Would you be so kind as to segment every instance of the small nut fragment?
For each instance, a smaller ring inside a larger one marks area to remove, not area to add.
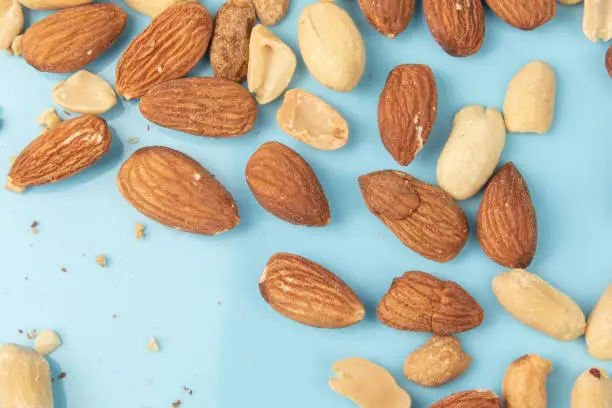
[[[280,96],[289,84],[292,78],[297,64],[297,60],[295,55],[291,48],[283,42],[264,26],[260,24],[254,27],[252,31],[249,48],[248,79],[248,87],[249,91],[254,93],[259,104],[265,104],[271,102]]]
[[[612,407],[612,382],[607,372],[600,368],[591,368],[580,375],[574,385],[571,397],[571,408],[608,408]]]
[[[546,381],[552,369],[552,364],[547,360],[537,355],[525,355],[512,363],[507,370],[504,379],[502,387],[502,398],[506,408],[546,408],[547,404]]]
[[[538,276],[521,269],[515,269],[496,276],[493,280],[492,285],[493,291],[499,302],[511,315],[524,324],[534,329],[563,341],[571,341],[584,334],[586,323],[584,313],[576,303],[568,296],[560,292]]]
[[[100,255],[96,258],[96,262],[103,268],[105,268],[107,265],[107,259],[105,255]]]
[[[117,100],[115,93],[111,86],[100,77],[85,70],[81,70],[74,74],[66,80],[59,83],[53,88],[52,95],[54,101],[63,108],[73,112],[85,114],[100,114],[108,111],[116,104]]]
[[[22,47],[21,47],[23,35],[19,35],[12,41],[11,46],[11,51],[13,55],[18,57],[23,55],[22,51]]]
[[[145,226],[142,224],[138,223],[135,227],[135,235],[137,239],[143,239],[145,236]]]
[[[0,0],[0,50],[10,50],[13,40],[20,34],[24,24],[23,12],[21,6],[17,0]]]
[[[329,386],[337,393],[355,402],[362,408],[411,408],[411,400],[410,396],[406,391],[399,387],[392,375],[382,367],[367,360],[362,358],[351,358],[339,361],[333,364],[331,370],[337,375],[329,380]]]
[[[298,140],[320,150],[335,150],[341,148],[347,143],[349,130],[348,123],[334,108],[318,97],[301,89],[292,89],[285,93],[284,100],[277,114],[277,122],[281,129]]]
[[[15,408],[31,407],[42,408],[53,408],[53,398],[49,365],[45,358],[33,351],[13,344],[6,344],[0,348],[0,407]]]
[[[607,361],[612,361],[612,283],[605,291],[590,314],[588,319],[585,337],[589,353],[594,357],[600,360]]]
[[[593,42],[606,41],[612,39],[612,2],[599,0],[584,0],[584,7],[583,30],[587,38]]]
[[[160,350],[159,344],[158,343],[155,337],[151,337],[148,343],[147,348],[150,351],[155,352],[159,352]]]
[[[192,2],[197,0],[125,0],[126,3],[133,9],[152,18],[156,17],[168,8],[176,4],[184,2]]]
[[[549,130],[553,123],[555,104],[556,84],[555,73],[549,65],[541,61],[534,61],[524,66],[512,79],[507,90],[504,105],[504,114],[506,126],[509,132],[518,133],[532,133],[544,134]]]
[[[261,23],[267,26],[271,26],[275,25],[283,19],[287,13],[290,1],[291,0],[252,0],[257,13],[257,16]]]
[[[62,343],[59,336],[53,331],[49,329],[46,329],[40,332],[36,338],[34,346],[34,350],[41,355],[45,356],[53,352],[59,348]]]
[[[458,338],[454,337],[433,336],[421,347],[410,354],[406,360],[403,370],[407,379],[422,386],[429,387],[438,387],[451,381],[463,374],[471,364],[473,358],[462,351],[461,343]]]
[[[62,120],[57,114],[54,108],[48,108],[40,113],[37,119],[37,124],[43,128],[43,132],[54,128],[58,126],[62,123]]]

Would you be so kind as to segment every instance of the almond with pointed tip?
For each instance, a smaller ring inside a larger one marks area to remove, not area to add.
[[[276,311],[287,318],[306,325],[321,328],[342,328],[352,325],[361,321],[365,314],[364,306],[357,296],[349,286],[337,276],[322,266],[302,257],[286,253],[279,253],[272,256],[268,262],[259,282],[260,292],[267,303]]]
[[[276,217],[296,225],[316,227],[326,226],[330,221],[330,212],[327,199],[315,173],[308,163],[297,153],[288,147],[278,142],[266,142],[251,157],[248,161],[245,172],[247,182],[254,196],[261,206]]]
[[[494,13],[508,24],[516,28],[527,31],[536,29],[549,21],[555,16],[557,7],[556,0],[486,0],[486,2]]]
[[[392,39],[404,31],[408,26],[413,16],[415,5],[415,0],[359,0],[358,2],[361,9],[370,24],[380,33]]]
[[[216,235],[232,229],[239,223],[238,210],[232,197],[222,184],[217,181],[213,175],[192,158],[178,151],[166,147],[154,146],[139,149],[123,164],[117,176],[117,185],[124,198],[141,213],[165,225],[175,229],[201,235]]]
[[[501,400],[496,394],[490,391],[482,390],[471,390],[469,391],[465,391],[453,394],[445,398],[430,406],[430,408],[502,408]]]

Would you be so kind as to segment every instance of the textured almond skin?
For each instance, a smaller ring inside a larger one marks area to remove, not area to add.
[[[24,58],[28,64],[42,72],[66,73],[80,69],[97,58],[111,46],[123,31],[127,20],[127,15],[120,7],[110,4],[92,4],[65,9],[52,14],[28,28],[22,38],[21,47]]]
[[[254,126],[257,116],[257,105],[253,97],[246,89],[235,82],[220,78],[191,77],[174,80],[162,84],[155,87],[142,97],[139,107],[143,116],[158,125],[194,135],[224,138],[240,136],[250,131]]]
[[[510,25],[516,28],[527,31],[535,29],[541,26],[551,20],[555,16],[557,7],[555,0],[485,0],[488,5],[496,15]]]
[[[128,99],[140,97],[155,86],[174,79],[181,78],[191,71],[204,55],[208,47],[213,31],[213,20],[207,9],[199,3],[185,2],[170,7],[153,20],[147,28],[131,42],[120,58],[116,70],[116,89],[119,95]]]
[[[605,65],[609,76],[612,78],[612,44],[608,49],[606,53],[605,61]]]
[[[382,142],[391,155],[400,165],[405,166],[409,165],[426,143],[432,128],[436,119],[438,98],[436,80],[432,71],[427,65],[400,65],[393,69],[389,75],[379,99],[378,114],[379,131]]]
[[[462,351],[461,343],[458,338],[451,336],[447,337],[439,336],[433,336],[421,347],[409,355],[404,365],[404,374],[408,380],[425,387],[438,387],[451,381],[463,374],[471,364],[473,358]]]
[[[13,164],[9,172],[12,183],[17,186],[29,187],[53,183],[65,179],[82,171],[100,159],[110,148],[112,140],[112,135],[104,119],[97,116],[87,115],[74,118],[63,122],[55,128],[46,131],[27,146],[19,155]]]
[[[504,377],[502,388],[502,398],[506,408],[547,408],[547,403],[546,382],[549,374],[552,370],[552,364],[547,360],[537,355],[525,355],[512,363],[507,370]]]
[[[321,328],[342,328],[355,324],[362,320],[365,315],[364,306],[357,296],[347,284],[334,274],[322,266],[302,257],[286,253],[278,253],[271,257],[260,279],[259,286],[261,295],[272,308],[282,315],[290,319],[306,325]]]
[[[326,226],[330,221],[330,214],[328,202],[324,192],[314,172],[308,163],[296,152],[284,145],[277,142],[266,142],[251,157],[247,164],[245,172],[247,182],[254,196],[261,206],[269,212],[279,218],[293,224],[307,226]]]
[[[0,407],[5,408],[54,408],[50,368],[46,359],[34,351],[12,344],[7,344],[0,347]]]
[[[389,290],[378,305],[377,316],[382,323],[390,327],[400,330],[423,332],[427,332],[442,336],[446,336],[467,331],[479,326],[484,319],[484,311],[475,299],[459,285],[451,281],[443,281],[434,276],[424,272],[413,271],[409,272],[394,280]]]
[[[192,158],[178,151],[166,147],[154,146],[139,149],[123,164],[117,176],[117,185],[124,198],[141,213],[171,228],[202,235],[216,235],[234,228],[239,222],[238,210],[232,197],[222,184],[217,181],[213,175]]]
[[[610,284],[604,292],[591,312],[588,319],[585,337],[589,353],[594,357],[603,361],[612,361],[612,284]]]
[[[491,391],[477,390],[466,391],[457,393],[445,398],[430,406],[430,408],[501,408],[502,406],[501,401],[497,395]]]
[[[483,197],[477,216],[477,234],[481,247],[487,256],[497,263],[508,268],[525,268],[530,265],[535,255],[537,244],[537,222],[535,210],[525,181],[516,167],[510,162],[503,166],[493,177],[486,188]]]
[[[252,30],[256,21],[255,9],[249,0],[229,0],[220,7],[215,19],[215,25],[210,52],[210,62],[215,76],[238,82],[241,82],[246,79],[249,56],[249,42]]]
[[[465,214],[460,206],[444,190],[421,181],[405,173],[388,170],[375,172],[359,177],[359,182],[363,198],[370,211],[380,219],[405,245],[426,258],[439,262],[447,262],[456,257],[464,247],[469,235],[469,226]]]
[[[406,29],[412,18],[415,6],[415,0],[358,0],[360,8],[370,24],[380,33],[389,38],[394,38]]]
[[[435,40],[448,54],[458,57],[464,57],[474,54],[480,50],[485,37],[485,15],[482,0],[423,0],[423,7],[426,20],[431,33]]]

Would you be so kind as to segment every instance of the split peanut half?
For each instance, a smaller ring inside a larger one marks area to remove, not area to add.
[[[606,41],[610,40],[612,37],[612,2],[605,0],[584,0],[584,7],[583,30],[587,38],[593,42]]]
[[[78,113],[85,114],[100,114],[108,111],[116,104],[117,100],[115,93],[111,86],[100,77],[85,70],[81,70],[74,74],[66,80],[59,83],[55,86],[52,92],[53,99],[58,105],[67,110]]]

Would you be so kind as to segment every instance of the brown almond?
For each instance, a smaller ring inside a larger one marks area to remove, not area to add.
[[[555,0],[485,0],[488,5],[494,13],[508,24],[516,28],[527,31],[535,29],[541,26],[551,20],[555,16],[557,7]]]
[[[481,247],[487,256],[497,263],[508,268],[517,268],[524,269],[530,265],[535,255],[537,244],[537,226],[536,213],[525,181],[516,167],[510,162],[503,166],[491,180],[485,190],[477,218],[477,234]]]
[[[98,116],[88,115],[74,118],[63,122],[56,127],[48,130],[38,137],[21,152],[13,164],[9,172],[9,177],[13,185],[24,187],[28,187],[53,183],[70,177],[86,169],[102,157],[110,148],[112,140],[112,135],[104,119]]]
[[[605,65],[608,73],[611,78],[612,78],[612,46],[611,44],[606,53],[605,60]]]
[[[377,316],[382,323],[390,327],[400,330],[423,332],[427,332],[442,336],[446,336],[467,331],[479,326],[484,319],[484,311],[475,299],[457,283],[450,281],[443,281],[434,276],[424,272],[413,271],[415,272],[407,272],[399,278],[394,279],[392,285],[379,304],[377,310]]]
[[[423,7],[426,20],[431,33],[435,40],[448,54],[458,57],[464,57],[474,54],[480,50],[485,37],[485,13],[481,0],[423,0]]]
[[[175,229],[201,235],[216,235],[232,229],[239,223],[238,209],[230,193],[208,171],[192,158],[178,151],[165,147],[155,146],[138,149],[122,166],[117,177],[117,185],[124,198],[141,213],[165,225]]]
[[[430,408],[501,408],[502,406],[500,398],[494,393],[490,391],[480,390],[471,390],[453,394],[445,398],[430,406]]]
[[[380,33],[389,38],[394,38],[406,29],[412,18],[415,6],[415,0],[358,0],[360,8],[370,24]]]
[[[393,69],[389,75],[379,99],[378,112],[378,119],[380,135],[382,142],[391,155],[400,165],[405,166],[409,165],[426,143],[436,118],[438,97],[435,77],[431,69],[425,65],[400,65]]]
[[[330,221],[330,212],[326,196],[312,168],[300,155],[288,147],[278,142],[266,142],[250,157],[245,170],[247,182],[254,196],[261,206],[269,212],[279,218],[293,224],[307,226],[326,226]]]
[[[207,9],[199,3],[193,2],[185,2],[171,6],[153,20],[145,30],[132,41],[120,58],[116,70],[116,88],[119,95],[127,99],[138,98],[154,87],[165,82],[182,77],[189,73],[203,57],[208,47],[213,30],[213,20]]]
[[[309,326],[324,328],[342,328],[355,324],[362,320],[365,314],[365,310],[361,301],[349,286],[337,276],[322,266],[302,257],[286,253],[278,253],[271,257],[259,281],[260,292],[268,304],[277,312],[290,319]]]
[[[80,69],[97,58],[111,46],[123,31],[127,20],[127,14],[118,6],[111,4],[91,4],[66,9],[54,13],[32,25],[22,37],[21,46],[25,62],[42,72],[66,73]]]
[[[249,43],[252,29],[256,21],[255,10],[250,0],[229,0],[220,7],[215,19],[215,26],[210,49],[210,62],[215,76],[238,82],[241,82],[246,79],[249,56]]]
[[[174,80],[162,84],[155,87],[142,97],[139,107],[144,117],[158,125],[194,135],[224,138],[240,136],[250,131],[254,126],[257,116],[257,104],[253,97],[245,88],[233,81],[220,78],[191,77]]]
[[[382,221],[405,245],[426,258],[439,262],[447,262],[456,257],[464,247],[469,235],[469,227],[466,216],[462,209],[449,194],[439,188],[421,181],[405,173],[389,170],[375,172],[359,177],[359,182],[363,198],[370,211]]]

